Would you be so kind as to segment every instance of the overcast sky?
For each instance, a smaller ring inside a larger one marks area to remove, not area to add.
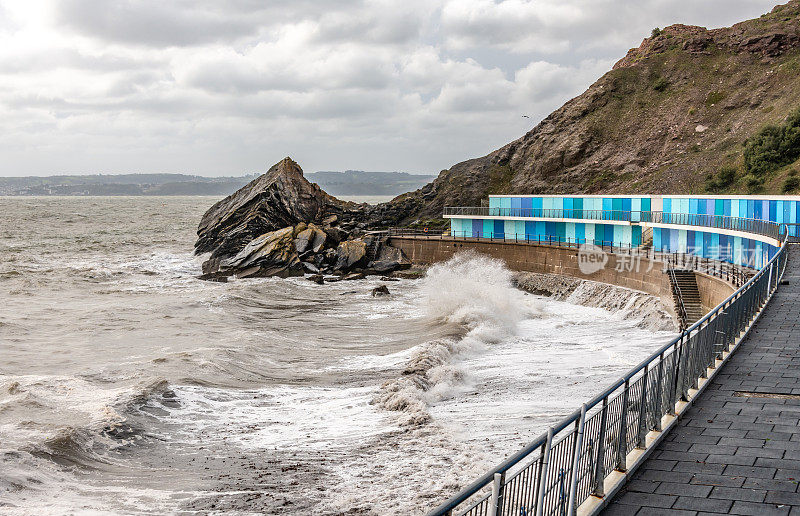
[[[376,1],[310,0],[0,0],[0,176],[80,173],[179,172],[207,175],[235,175],[263,171],[285,156],[292,156],[306,171],[354,169],[435,173],[465,159],[482,155],[524,134],[531,126],[596,80],[655,27],[679,22],[714,27],[726,26],[770,10],[776,0],[394,0]]]

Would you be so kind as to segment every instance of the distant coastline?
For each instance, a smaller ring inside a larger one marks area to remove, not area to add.
[[[225,196],[234,192],[255,178],[257,174],[234,177],[209,177],[181,174],[126,174],[114,175],[96,174],[92,175],[71,175],[16,177],[0,177],[0,195],[5,196],[170,196],[193,195]],[[420,188],[435,178],[435,176],[409,174],[404,172],[369,172],[348,170],[344,172],[324,171],[306,174],[307,179],[318,184],[331,195],[345,197],[391,197]]]

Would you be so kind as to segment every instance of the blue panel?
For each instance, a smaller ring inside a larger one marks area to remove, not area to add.
[[[791,222],[791,216],[792,212],[791,207],[791,201],[783,201],[782,204],[783,204],[782,217],[780,222],[789,223]]]
[[[559,241],[565,241],[566,239],[566,224],[568,223],[561,222],[560,223],[556,223],[556,235]]]
[[[521,205],[521,198],[512,198],[511,201],[511,206],[512,210],[518,210],[514,212],[515,217],[516,216],[521,216],[521,214],[519,210],[521,210],[522,206]]]
[[[661,228],[653,228],[653,248],[657,251],[662,251],[662,232]]]
[[[699,256],[704,256],[703,247],[704,241],[703,232],[695,232],[695,241],[694,246],[695,250],[695,254]]]
[[[625,199],[621,199],[622,203],[622,211],[626,212],[630,212],[632,209],[632,202],[630,198],[623,198]]]
[[[650,198],[643,198],[641,202],[642,202],[642,206],[641,210],[644,211],[651,211],[651,206],[652,206]]]
[[[546,223],[543,221],[537,221],[536,223],[535,221],[537,240],[541,241],[545,239],[546,235]]]
[[[635,225],[637,226],[631,226],[631,242],[630,242],[632,246],[637,247],[641,245],[642,240],[641,236],[642,230],[641,226]]]
[[[730,199],[727,199],[723,200],[723,214],[726,216],[730,217],[732,213],[732,202]]]
[[[613,243],[614,241],[614,225],[608,224],[607,225],[603,225],[604,227],[604,236],[603,238],[604,242],[609,243]]]
[[[763,203],[760,201],[752,201],[753,205],[753,209],[752,214],[747,218],[753,218],[761,220],[762,218],[762,213]]]
[[[699,213],[698,208],[698,199],[690,199],[690,205],[689,212],[693,214],[697,214]]]
[[[483,220],[479,219],[473,219],[472,222],[472,236],[475,237],[482,237],[483,224]]]
[[[545,235],[549,241],[555,240],[557,236],[556,223],[552,222],[545,222]]]
[[[583,218],[583,209],[584,199],[582,198],[576,198],[573,202],[573,208],[575,211],[575,218]]]
[[[535,222],[531,221],[525,221],[525,232],[527,240],[534,240],[536,235],[536,226]]]
[[[663,201],[663,212],[666,213],[670,213],[672,212],[671,207],[672,200],[669,198],[664,198]]]
[[[692,230],[687,230],[687,253],[694,254],[696,250],[696,238],[695,236],[696,232]]]
[[[710,233],[703,232],[703,250],[702,257],[711,257],[711,249],[713,245],[712,236]]]
[[[777,222],[777,201],[771,200],[773,201],[769,201],[769,220],[772,222]]]
[[[502,220],[494,220],[494,224],[493,235],[494,238],[504,238],[504,221]]]
[[[679,248],[679,234],[678,230],[671,229],[670,231],[669,244],[671,252],[676,252]]]
[[[623,211],[623,206],[622,199],[618,198],[613,198],[612,201],[612,210],[615,212],[619,212]],[[618,220],[620,213],[616,213],[614,218]]]
[[[488,238],[492,237],[494,232],[494,220],[484,219],[483,222],[483,237]]]
[[[604,213],[609,212],[613,210],[613,203],[612,199],[608,198],[603,198],[602,202],[603,220],[607,220],[611,217],[611,213]]]
[[[523,214],[523,216],[528,217],[532,217],[532,198],[526,197],[521,199],[521,207]]]
[[[572,198],[564,198],[563,208],[566,212],[565,214],[565,218],[574,218],[574,214],[572,212],[574,203]]]
[[[575,225],[575,236],[576,242],[580,244],[584,243],[585,239],[585,228],[586,224],[580,223]]]

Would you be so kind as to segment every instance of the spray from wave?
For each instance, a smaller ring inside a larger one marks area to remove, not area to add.
[[[514,288],[513,275],[501,261],[470,252],[456,254],[448,261],[434,265],[428,271],[420,290],[420,301],[431,324],[447,324],[453,327],[453,337],[426,342],[415,349],[400,377],[385,382],[372,402],[385,409],[402,414],[400,424],[407,427],[419,426],[429,422],[431,417],[427,409],[429,404],[458,394],[468,387],[469,380],[454,358],[484,351],[493,344],[516,333],[518,324],[525,319],[536,317],[540,314],[540,305],[534,298]]]

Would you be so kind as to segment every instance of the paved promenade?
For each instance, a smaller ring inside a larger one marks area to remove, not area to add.
[[[759,515],[800,515],[800,357],[800,248],[793,244],[784,278],[789,284],[781,286],[748,337],[687,413],[604,512],[604,516],[629,515],[695,515],[718,514]]]

